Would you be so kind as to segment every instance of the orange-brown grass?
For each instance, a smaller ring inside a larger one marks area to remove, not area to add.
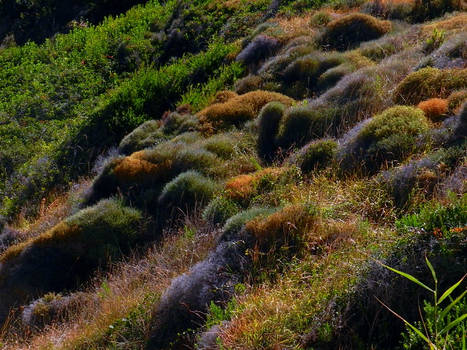
[[[279,93],[258,90],[241,95],[231,99],[224,103],[217,103],[210,106],[198,113],[198,117],[203,125],[205,130],[218,129],[229,127],[234,125],[238,126],[247,121],[255,118],[263,106],[272,101],[278,101],[289,106],[293,104],[294,100],[286,96]]]
[[[238,96],[238,95],[236,92],[228,90],[224,90],[216,93],[213,103],[224,103]]]
[[[124,345],[126,340],[128,346],[144,347],[144,336],[130,342],[124,335],[115,334],[112,341],[106,334],[114,322],[123,319],[138,306],[144,306],[145,314],[138,315],[137,319],[131,322],[137,322],[143,335],[149,330],[149,321],[152,303],[156,302],[173,278],[185,272],[193,265],[204,258],[212,247],[217,231],[209,227],[202,227],[194,237],[184,235],[184,229],[168,233],[159,245],[151,249],[142,257],[134,257],[125,262],[116,264],[109,273],[98,276],[85,293],[88,297],[83,299],[82,305],[74,310],[75,314],[69,317],[70,321],[53,324],[40,333],[26,335],[22,338],[12,330],[8,338],[2,339],[5,350],[22,349],[84,349],[106,349]],[[187,220],[185,224],[189,227],[200,227],[199,223]]]
[[[440,30],[448,31],[454,33],[464,31],[467,26],[467,13],[461,13],[450,17],[450,18],[425,25],[422,27],[422,31],[423,35],[428,36],[432,34],[435,29]]]
[[[285,170],[281,168],[266,168],[251,174],[246,174],[237,176],[231,179],[226,183],[225,187],[226,193],[231,199],[240,200],[245,200],[249,198],[256,193],[256,186],[261,179],[267,176],[277,179]]]
[[[172,168],[172,160],[166,160],[157,164],[152,163],[144,158],[147,156],[145,150],[136,152],[131,155],[120,160],[114,167],[113,172],[119,182],[124,183],[142,183],[153,182],[165,177]]]
[[[425,116],[434,122],[437,122],[443,119],[448,111],[448,103],[447,99],[433,98],[428,100],[420,102],[417,107],[421,109],[425,114]]]

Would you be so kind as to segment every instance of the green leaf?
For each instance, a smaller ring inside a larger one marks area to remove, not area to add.
[[[444,328],[439,332],[440,335],[444,333],[449,331],[452,328],[461,322],[465,319],[467,318],[467,313],[464,314],[456,319],[450,323]]]
[[[440,317],[442,320],[452,308],[467,294],[467,290],[466,290],[453,301],[452,301],[450,305],[449,305],[441,312]]]
[[[395,269],[383,264],[380,264],[384,267],[406,278],[424,288],[428,290],[433,293],[435,293],[435,291],[429,287],[424,284],[416,278],[415,277],[411,275]]]
[[[441,304],[441,302],[445,299],[460,285],[467,275],[466,273],[456,284],[455,284],[448,289],[439,299],[437,303],[437,305]]]
[[[435,271],[432,265],[429,261],[427,257],[425,255],[425,258],[427,265],[429,268],[432,274],[434,282],[435,282],[436,285],[438,281],[436,275]]]

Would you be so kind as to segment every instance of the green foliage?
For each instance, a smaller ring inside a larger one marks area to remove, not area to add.
[[[292,146],[302,146],[311,140],[325,136],[328,132],[332,132],[333,127],[338,114],[338,109],[333,107],[321,106],[310,106],[306,104],[302,104],[288,109],[281,121],[279,130],[276,141],[278,145],[286,149]]]
[[[258,154],[260,158],[266,161],[271,161],[277,148],[275,141],[276,136],[279,130],[280,121],[285,111],[286,106],[279,102],[271,102],[263,107],[258,117],[259,121],[259,132],[257,146]]]
[[[151,120],[144,123],[134,130],[124,138],[121,142],[119,146],[119,151],[124,154],[128,155],[140,150],[156,145],[165,139],[164,135],[161,131],[161,125],[159,121]]]
[[[223,225],[228,219],[237,214],[240,210],[240,206],[230,199],[223,196],[219,196],[214,198],[204,210],[202,215],[204,220],[217,224]]]
[[[355,139],[351,142],[350,147],[346,146],[340,151],[342,155],[341,168],[344,170],[356,169],[357,166],[362,165],[365,171],[373,172],[379,169],[383,165],[389,166],[393,163],[404,160],[419,148],[417,144],[417,139],[429,130],[429,124],[424,114],[420,109],[404,106],[396,106],[388,109],[377,115],[361,129]]]
[[[218,185],[210,179],[205,177],[196,171],[188,171],[179,175],[165,186],[158,200],[161,209],[165,211],[169,210],[169,208],[179,208],[183,210],[193,209],[197,205],[201,206],[209,201],[219,189]]]
[[[443,29],[439,30],[436,28],[434,28],[432,33],[430,37],[426,39],[424,47],[424,51],[427,53],[431,53],[442,45],[445,39],[446,33]]]
[[[300,168],[304,173],[308,173],[326,166],[333,160],[337,152],[337,142],[333,140],[321,140],[312,143],[306,146],[301,150],[297,161]]]
[[[445,235],[449,236],[452,232],[451,230],[458,228],[464,228],[467,224],[467,195],[464,194],[460,199],[455,200],[447,205],[443,205],[436,202],[429,202],[422,207],[418,213],[407,215],[397,221],[396,225],[401,231],[414,230],[420,232],[430,233],[437,232],[437,234]]]
[[[223,321],[229,321],[233,315],[233,311],[237,308],[237,304],[234,298],[228,302],[224,308],[215,304],[212,300],[209,307],[209,312],[207,316],[205,327],[209,329],[214,326],[219,324]]]

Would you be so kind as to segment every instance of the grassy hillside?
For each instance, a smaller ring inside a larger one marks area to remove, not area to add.
[[[462,1],[379,0],[281,1],[156,0],[145,2],[123,2],[116,7],[107,2],[3,2],[0,9],[18,42],[0,47],[0,325],[0,345],[6,349],[421,349],[459,349],[465,346],[466,312],[467,154],[467,15]],[[50,28],[39,25],[56,18]],[[82,12],[89,21],[75,17]]]

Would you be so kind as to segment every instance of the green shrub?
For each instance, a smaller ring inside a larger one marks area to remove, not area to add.
[[[236,203],[230,199],[223,196],[220,196],[213,199],[205,209],[203,212],[203,219],[209,222],[222,225],[231,217],[235,215],[240,211],[240,207]]]
[[[428,67],[419,70],[410,74],[399,84],[394,92],[393,97],[394,103],[401,104],[415,105],[425,100],[432,98],[446,98],[454,91],[463,89],[467,87],[467,69],[453,69],[441,70],[434,68]]]
[[[337,66],[329,69],[320,75],[317,81],[317,87],[319,91],[324,91],[336,85],[336,83],[340,80],[345,76],[353,71],[352,67],[348,64],[341,64]]]
[[[354,13],[335,20],[328,24],[325,31],[320,39],[321,45],[339,50],[346,50],[356,46],[361,42],[377,39],[386,33],[391,30],[391,23],[387,21],[381,21],[371,16],[359,13]]]
[[[300,151],[297,157],[297,164],[304,173],[308,173],[313,171],[319,169],[326,167],[334,158],[337,152],[337,145],[336,141],[332,140],[325,140],[327,139],[313,142],[306,146]]]
[[[336,120],[338,110],[336,108],[324,106],[317,106],[305,104],[290,108],[286,112],[280,123],[280,128],[276,140],[277,144],[282,148],[286,149],[292,146],[300,147],[302,146],[311,140],[325,136],[328,132],[332,133],[334,124]]]
[[[160,209],[164,211],[172,211],[178,208],[184,211],[193,209],[198,205],[203,205],[210,201],[215,194],[219,190],[219,186],[215,182],[196,171],[188,171],[183,173],[182,173],[170,182],[166,184],[158,200]]]
[[[341,164],[341,168],[344,170],[356,169],[360,164],[365,171],[373,172],[378,169],[384,164],[387,166],[405,159],[420,147],[417,144],[417,139],[429,130],[429,124],[422,110],[416,108],[404,106],[396,106],[388,109],[377,115],[364,125],[358,133],[348,144],[344,144],[339,151]]]
[[[162,142],[165,138],[165,137],[161,130],[161,125],[160,121],[151,120],[144,123],[137,128],[125,137],[121,142],[119,146],[119,151],[123,154],[128,155],[140,150],[157,145],[157,143]]]
[[[285,111],[286,106],[279,102],[272,102],[264,106],[259,115],[259,129],[257,147],[258,154],[260,158],[266,161],[271,161],[277,148],[275,140],[277,134],[279,130],[280,121]]]
[[[225,159],[229,159],[233,155],[235,151],[235,147],[237,146],[237,142],[241,142],[238,138],[231,134],[219,134],[212,136],[207,139],[203,142],[203,146],[207,151],[211,152],[221,158]]]

